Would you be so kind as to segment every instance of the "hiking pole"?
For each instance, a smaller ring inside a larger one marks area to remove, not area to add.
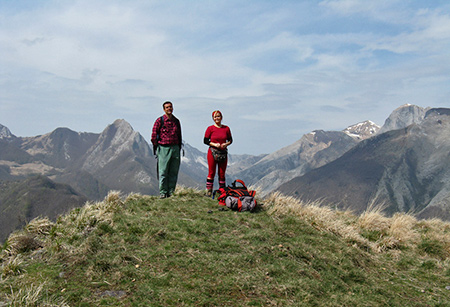
[[[159,164],[157,152],[157,146],[153,146],[153,153],[155,157],[156,161],[156,173],[157,179],[159,182]]]
[[[156,163],[157,161],[156,166],[156,171],[157,179],[159,182],[159,163],[157,155],[156,158]]]

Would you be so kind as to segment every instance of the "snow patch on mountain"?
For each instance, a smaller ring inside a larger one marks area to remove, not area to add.
[[[14,137],[14,136],[7,127],[4,126],[0,124],[0,139],[8,139]]]
[[[355,139],[359,140],[363,140],[371,137],[375,135],[380,130],[380,126],[369,120],[366,120],[366,121],[358,123],[354,125],[352,125],[343,130],[346,134]]]

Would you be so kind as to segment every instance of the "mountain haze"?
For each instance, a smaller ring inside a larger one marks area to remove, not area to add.
[[[155,174],[156,163],[149,146],[142,136],[138,132],[134,131],[129,123],[124,120],[116,120],[113,124],[109,125],[100,135],[92,146],[91,145],[82,158],[79,168],[91,174],[95,174],[96,178],[111,189],[117,189],[127,193],[132,192],[138,192],[146,194],[155,194],[158,188],[158,184]]]
[[[75,132],[67,128],[58,128],[50,133],[34,137],[16,137],[5,126],[0,126],[0,182],[4,188],[0,191],[0,212],[10,223],[1,222],[0,240],[9,232],[23,225],[26,221],[41,215],[54,218],[71,207],[81,206],[86,200],[98,200],[104,198],[110,190],[118,190],[124,193],[158,194],[158,182],[156,174],[156,160],[149,145],[141,135],[133,129],[129,123],[122,119],[118,119],[112,124],[107,126],[101,134]],[[179,176],[179,184],[189,186],[199,186],[200,173],[191,172],[184,164]],[[41,190],[49,190],[45,195],[33,192],[40,189],[30,186],[29,177],[40,175],[39,181],[44,186]],[[75,195],[78,201],[69,201],[66,195]],[[20,193],[12,193],[16,186],[20,186]],[[42,204],[42,200],[48,200],[47,204]],[[67,187],[67,191],[60,187]],[[28,195],[26,198],[19,195]]]
[[[1,197],[0,208],[0,242],[3,242],[12,231],[22,228],[26,223],[38,216],[45,216],[54,220],[58,215],[66,213],[72,208],[84,205],[87,200],[85,196],[78,194],[71,186],[56,183],[46,177],[38,175],[39,176],[32,176],[22,181],[0,181],[0,193]]]
[[[396,212],[412,212],[423,218],[438,217],[450,220],[450,171],[447,166],[450,165],[450,109],[427,109],[422,120],[418,119],[415,107],[409,118],[416,118],[416,122],[403,129],[388,131],[363,141],[341,157],[330,163],[312,171],[300,177],[295,178],[279,187],[279,191],[306,200],[322,199],[324,203],[331,203],[341,208],[350,209],[358,213],[365,211],[371,202],[383,205],[387,213],[392,214]],[[391,121],[386,122],[391,126]],[[409,120],[402,123],[408,124]]]
[[[72,185],[79,192],[88,196],[92,199],[102,199],[110,189],[118,189],[125,193],[136,192],[146,194],[158,194],[158,183],[156,177],[156,160],[149,145],[141,135],[133,129],[129,123],[122,119],[118,119],[112,124],[107,126],[101,134],[75,132],[67,128],[58,128],[50,133],[34,137],[14,137],[6,127],[2,126],[3,136],[0,140],[0,166],[3,171],[2,179],[23,179],[32,174],[40,174],[48,177],[55,181]],[[190,170],[183,165],[180,175],[179,183],[188,186],[198,185],[199,171],[192,172],[193,178],[182,170]],[[201,156],[200,152],[186,144],[189,149],[188,154]],[[195,165],[204,167],[204,161]]]
[[[448,120],[450,111],[444,108],[424,108],[406,104],[394,110],[381,128],[369,120],[352,125],[341,131],[330,131],[316,130],[306,134],[292,144],[273,153],[256,156],[248,155],[234,155],[230,149],[227,173],[227,183],[240,178],[248,185],[258,189],[259,197],[265,197],[271,192],[278,191],[304,199],[320,199],[342,208],[349,208],[359,213],[364,211],[373,199],[377,204],[384,204],[388,213],[403,212],[415,212],[420,217],[439,217],[450,220],[449,173],[446,168],[449,164],[448,153],[450,148]],[[40,182],[46,187],[53,187],[50,193],[54,199],[64,199],[68,195],[62,187],[67,187],[80,202],[66,202],[72,206],[79,206],[82,200],[98,200],[104,198],[110,190],[118,190],[124,193],[158,194],[158,182],[156,174],[156,160],[148,143],[126,120],[118,119],[99,133],[76,132],[66,128],[58,128],[49,133],[33,137],[17,137],[6,127],[0,124],[0,184],[7,188],[11,183],[21,186],[22,194],[26,194],[27,181],[30,176],[41,178]],[[208,168],[205,153],[185,143],[180,170],[178,184],[188,187],[204,189]],[[5,187],[0,193],[0,211],[17,206],[17,216],[7,219],[24,221],[47,212],[44,205],[40,212],[37,205],[27,216],[20,213],[32,199],[17,196],[17,202],[11,202],[11,195]],[[31,193],[36,198],[35,202],[40,204],[39,194]],[[52,184],[42,183],[47,179]],[[61,211],[67,210],[62,204]],[[13,229],[21,226],[14,224]],[[56,212],[60,211],[51,206]]]
[[[343,131],[329,131],[317,130],[304,135],[297,141],[290,145],[264,157],[247,168],[240,171],[235,174],[236,177],[241,178],[246,182],[257,187],[266,195],[282,184],[295,177],[303,175],[311,170],[326,164],[336,159],[355,146],[358,142],[372,136],[377,133],[379,126],[370,121],[366,121],[348,127]]]

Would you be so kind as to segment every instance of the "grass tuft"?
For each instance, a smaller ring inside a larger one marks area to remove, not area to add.
[[[54,226],[54,223],[52,222],[47,218],[34,218],[30,223],[25,226],[25,230],[29,233],[35,235],[46,235],[50,234],[51,231]]]
[[[11,293],[6,295],[6,297],[10,305],[10,306],[45,307],[64,307],[69,306],[64,301],[60,299],[56,299],[49,297],[45,294],[45,283],[44,283],[37,286],[33,284],[30,285],[15,291],[11,288]]]
[[[17,256],[7,258],[6,261],[3,262],[1,266],[1,278],[2,280],[11,276],[20,275],[24,273],[25,271],[23,264],[23,259],[21,255],[17,255]]]
[[[18,254],[27,252],[32,251],[37,249],[42,246],[36,239],[33,235],[26,232],[15,232],[8,237],[7,244],[7,251],[10,255],[14,256]]]

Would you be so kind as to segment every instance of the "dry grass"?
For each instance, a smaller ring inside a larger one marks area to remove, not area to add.
[[[36,235],[48,235],[54,225],[53,221],[52,223],[48,218],[34,218],[30,223],[26,225],[25,229],[28,233]]]
[[[248,186],[247,188],[250,192],[251,190],[255,191],[255,199],[257,203],[257,205],[263,204],[265,200],[265,199],[261,198],[264,197],[264,193],[260,186],[256,186],[250,185],[252,186]]]
[[[406,242],[417,243],[420,236],[415,229],[415,227],[417,224],[417,219],[411,215],[403,213],[396,213],[391,219],[390,227],[388,231],[388,234],[401,242]]]
[[[384,216],[382,212],[383,210],[383,206],[377,206],[372,203],[368,208],[359,218],[357,223],[359,227],[363,229],[367,229],[379,231],[384,231],[389,228],[389,219]]]
[[[50,232],[54,231],[57,237],[63,233],[67,236],[86,236],[89,232],[93,231],[98,224],[102,222],[113,224],[113,214],[122,208],[124,204],[121,193],[117,191],[110,191],[103,201],[93,203],[87,202],[83,207],[74,209],[68,214],[59,218],[59,222],[55,224],[47,218],[37,218],[31,221],[23,230],[12,233],[6,242],[6,246],[1,255],[4,263],[9,264],[2,270],[6,272],[13,272],[15,269],[8,269],[8,266],[14,267],[15,256],[21,253],[38,249],[42,244],[41,240],[47,240],[52,236],[49,236]],[[75,249],[66,243],[53,244],[49,252],[58,253],[63,250],[69,254],[73,254],[84,253],[83,249]],[[60,224],[67,225],[64,228],[56,227]],[[87,249],[90,242],[86,242]]]
[[[35,236],[24,231],[19,231],[21,232],[16,232],[10,235],[8,239],[6,244],[8,248],[5,249],[10,256],[14,256],[18,254],[34,250],[40,247],[41,245]]]
[[[72,229],[85,231],[89,231],[89,228],[94,226],[100,221],[112,222],[112,217],[114,213],[118,211],[122,207],[124,203],[121,197],[120,192],[116,191],[110,191],[103,201],[94,203],[88,202],[86,205],[80,208],[76,209],[72,211],[67,215],[62,218],[65,222],[76,227],[69,227]]]
[[[450,223],[436,219],[430,220],[417,220],[414,216],[404,213],[397,213],[390,217],[386,217],[383,213],[383,206],[371,204],[368,210],[359,216],[355,216],[348,212],[337,211],[318,202],[304,203],[293,197],[284,196],[277,192],[269,195],[266,199],[266,204],[269,208],[269,212],[274,215],[295,215],[307,221],[313,226],[323,231],[327,231],[344,238],[356,244],[361,247],[368,248],[375,252],[380,253],[392,250],[398,250],[402,248],[415,248],[423,241],[442,242],[442,248],[444,253],[450,254]]]
[[[70,306],[61,299],[53,299],[44,294],[45,288],[45,282],[37,286],[33,284],[25,287],[16,292],[11,289],[11,294],[6,296],[8,300],[9,306],[13,306],[42,307],[66,307]]]
[[[294,215],[309,222],[314,227],[322,231],[327,231],[344,238],[357,245],[366,248],[373,248],[372,243],[360,235],[357,228],[349,219],[350,213],[334,210],[329,207],[322,207],[320,202],[316,202],[304,203],[295,198],[283,195],[276,191],[268,196],[265,203],[269,209],[269,213],[275,215]]]
[[[10,276],[19,275],[25,272],[25,270],[23,267],[23,259],[20,254],[15,256],[6,258],[1,267],[1,272],[0,276],[2,280],[9,277]]]
[[[186,187],[182,185],[177,185],[175,190],[174,192],[174,196],[179,196],[181,197],[191,195],[203,195],[205,191],[203,190],[198,189],[189,187]]]
[[[34,251],[42,247],[42,243],[38,236],[47,236],[54,224],[46,218],[36,218],[29,223],[23,230],[12,233],[8,238],[6,242],[5,247],[0,254],[0,261],[2,264],[0,272],[2,279],[12,276],[24,273],[22,254],[27,252]]]
[[[124,204],[121,193],[118,191],[110,191],[103,201],[97,202],[87,202],[83,207],[74,209],[68,214],[60,218],[57,225],[65,225],[65,228],[56,227],[56,236],[60,237],[62,235],[75,238],[78,237],[87,237],[90,232],[94,231],[99,224],[104,223],[109,225],[113,225],[113,217],[114,213],[118,212],[123,208]],[[75,248],[66,242],[51,245],[53,249],[51,252],[60,254],[79,254],[81,255],[86,252],[91,248],[91,243],[87,239],[82,246]]]

